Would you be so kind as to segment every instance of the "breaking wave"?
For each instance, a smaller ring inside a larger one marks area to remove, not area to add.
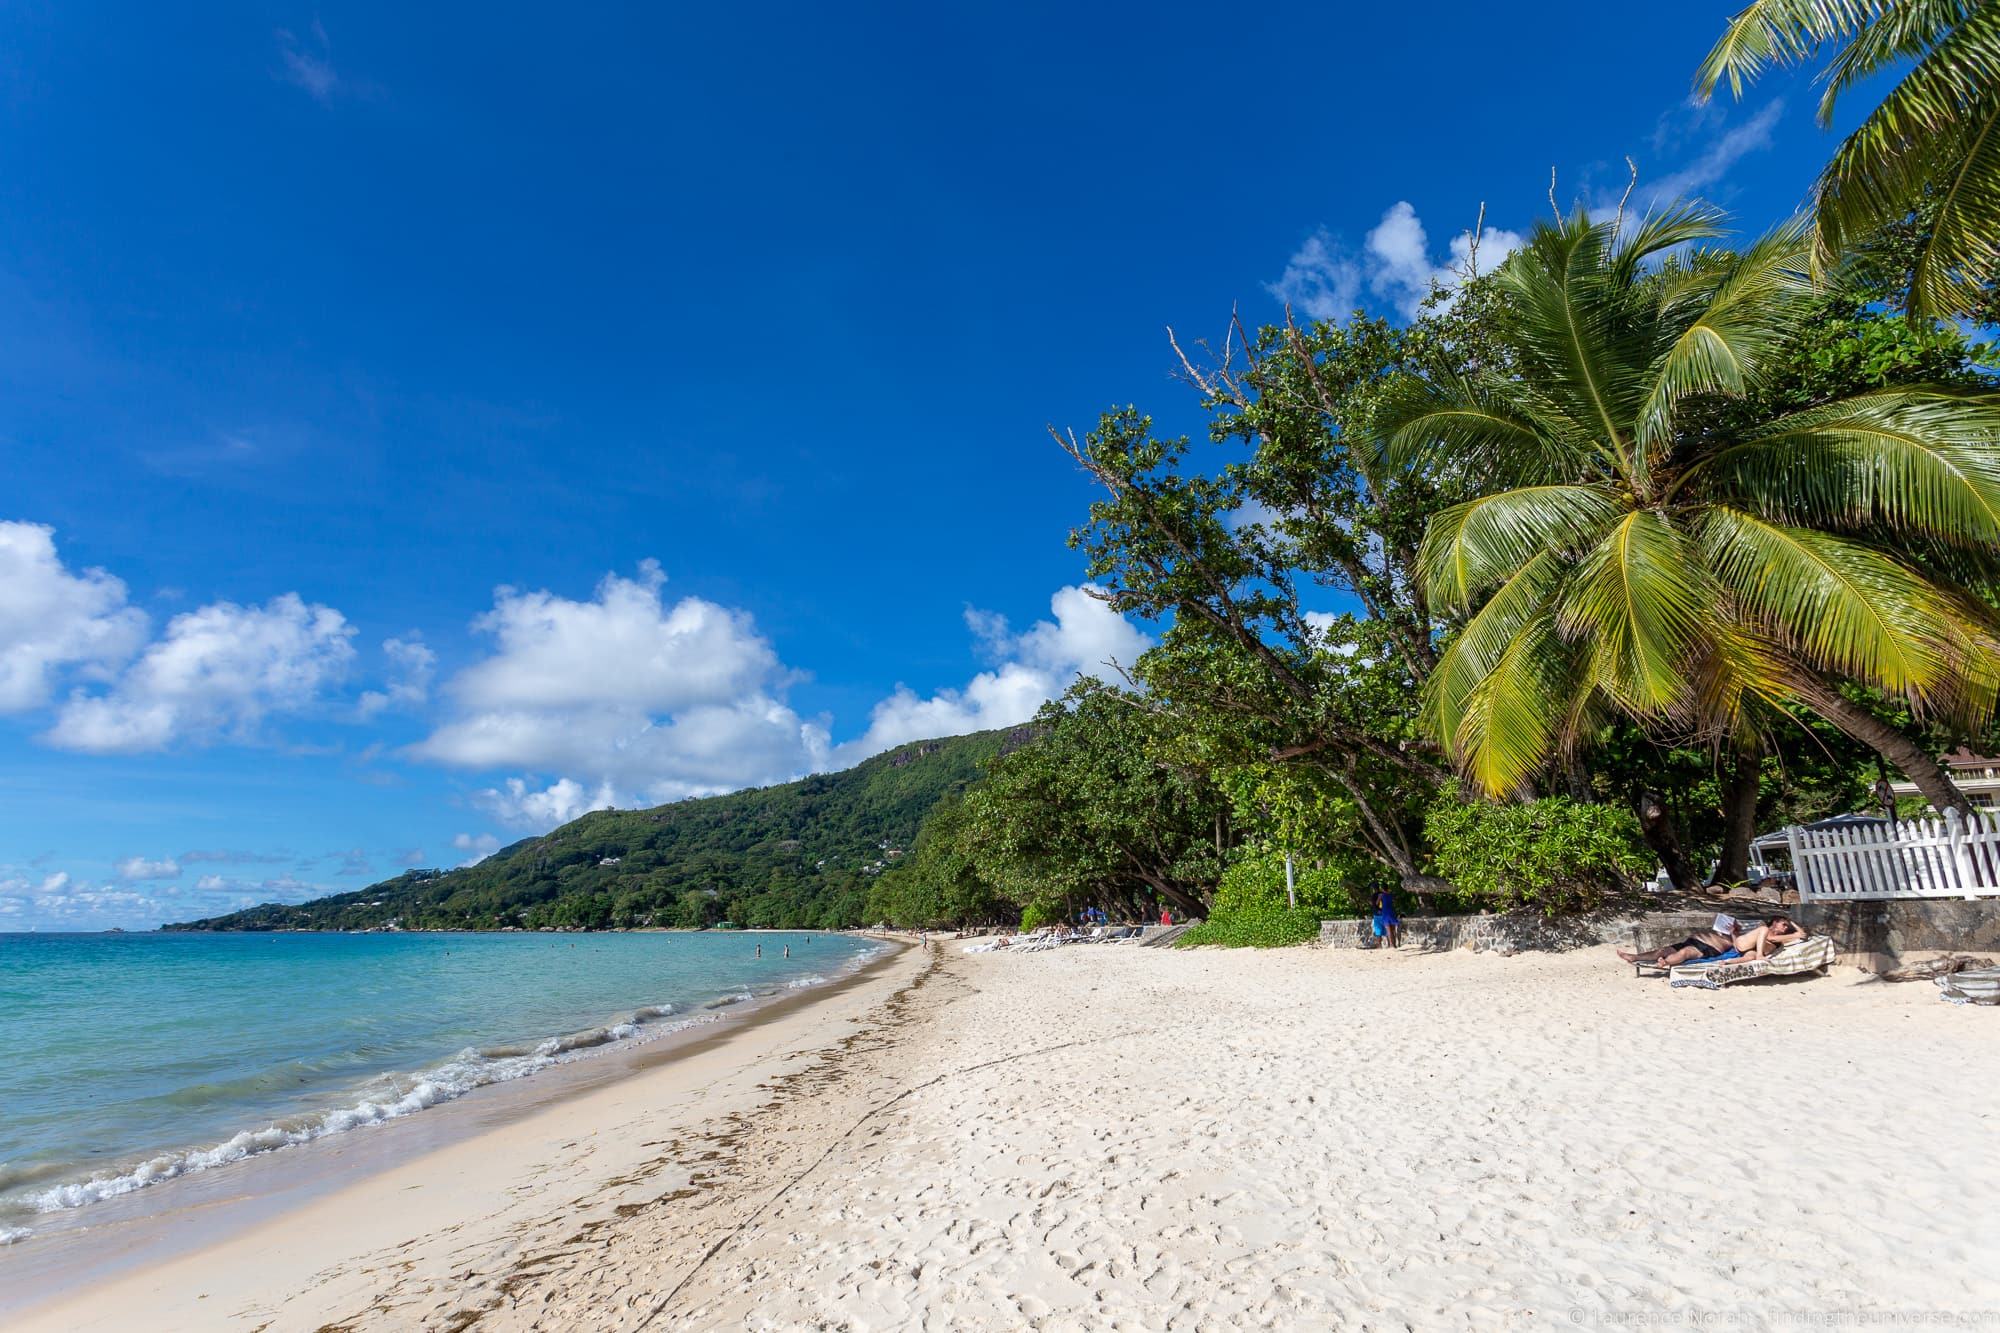
[[[336,1134],[397,1119],[462,1096],[477,1088],[517,1080],[596,1048],[645,1035],[648,1039],[715,1020],[712,1016],[692,1015],[673,1022],[664,1022],[677,1011],[673,1005],[644,1006],[612,1022],[528,1044],[467,1047],[449,1059],[418,1073],[383,1075],[363,1087],[355,1103],[282,1119],[259,1128],[245,1130],[209,1147],[158,1154],[117,1171],[99,1173],[85,1180],[59,1184],[29,1195],[25,1202],[38,1212],[53,1213],[123,1196],[157,1183]],[[28,1236],[28,1229],[0,1227],[0,1246]]]

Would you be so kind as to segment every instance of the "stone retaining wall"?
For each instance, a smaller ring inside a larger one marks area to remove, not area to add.
[[[1777,910],[1768,902],[1724,903],[1697,909],[1609,914],[1551,922],[1530,914],[1409,917],[1403,920],[1402,946],[1428,952],[1464,948],[1507,953],[1615,944],[1647,949],[1676,941],[1711,925],[1716,912],[1726,912],[1745,921],[1757,921]],[[1930,899],[1809,904],[1785,910],[1813,933],[1832,936],[1843,960],[1864,964],[1921,951],[2000,951],[2000,899]],[[1322,920],[1318,942],[1322,947],[1367,949],[1380,946],[1367,919]]]
[[[1705,928],[1713,921],[1714,912],[1660,913],[1644,917],[1612,916],[1550,920],[1528,914],[1404,917],[1401,934],[1403,947],[1435,952],[1461,948],[1508,953],[1525,950],[1547,950],[1632,941],[1637,933],[1660,933]],[[1323,947],[1364,949],[1380,947],[1368,918],[1321,921],[1319,942]],[[1660,941],[1645,939],[1639,947],[1651,947]]]
[[[2000,950],[2000,899],[1910,899],[1844,902],[1813,902],[1796,909],[1799,921],[1811,931],[1832,936],[1842,954],[1895,956],[1914,951],[1952,950],[1990,952]]]

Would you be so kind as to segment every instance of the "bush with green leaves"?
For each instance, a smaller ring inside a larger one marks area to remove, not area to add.
[[[1434,871],[1464,892],[1495,908],[1532,907],[1549,916],[1588,910],[1599,904],[1606,893],[1630,886],[1653,868],[1653,859],[1644,849],[1636,816],[1622,806],[1580,803],[1561,796],[1526,802],[1467,801],[1448,791],[1430,808],[1424,828],[1434,850]]]
[[[1287,901],[1282,854],[1267,853],[1244,857],[1223,874],[1206,921],[1190,929],[1179,942],[1187,946],[1278,947],[1306,942],[1316,937],[1321,920],[1362,915],[1368,907],[1373,886],[1355,877],[1364,867],[1346,863],[1295,867],[1296,908]]]

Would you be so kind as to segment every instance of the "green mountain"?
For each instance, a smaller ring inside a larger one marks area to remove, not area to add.
[[[597,810],[546,834],[505,847],[474,866],[448,870],[415,870],[360,890],[295,905],[265,904],[228,915],[163,927],[169,930],[241,931],[386,927],[421,929],[740,925],[829,929],[862,924],[867,895],[878,874],[895,874],[927,813],[942,799],[977,782],[989,760],[1026,739],[1027,728],[906,744],[843,772],[641,810]]]

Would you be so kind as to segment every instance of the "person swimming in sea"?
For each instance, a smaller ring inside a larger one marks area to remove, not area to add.
[[[758,942],[755,947],[755,957],[761,960],[762,952],[761,942]]]
[[[783,957],[788,960],[790,956],[790,948],[788,943],[783,949]]]

